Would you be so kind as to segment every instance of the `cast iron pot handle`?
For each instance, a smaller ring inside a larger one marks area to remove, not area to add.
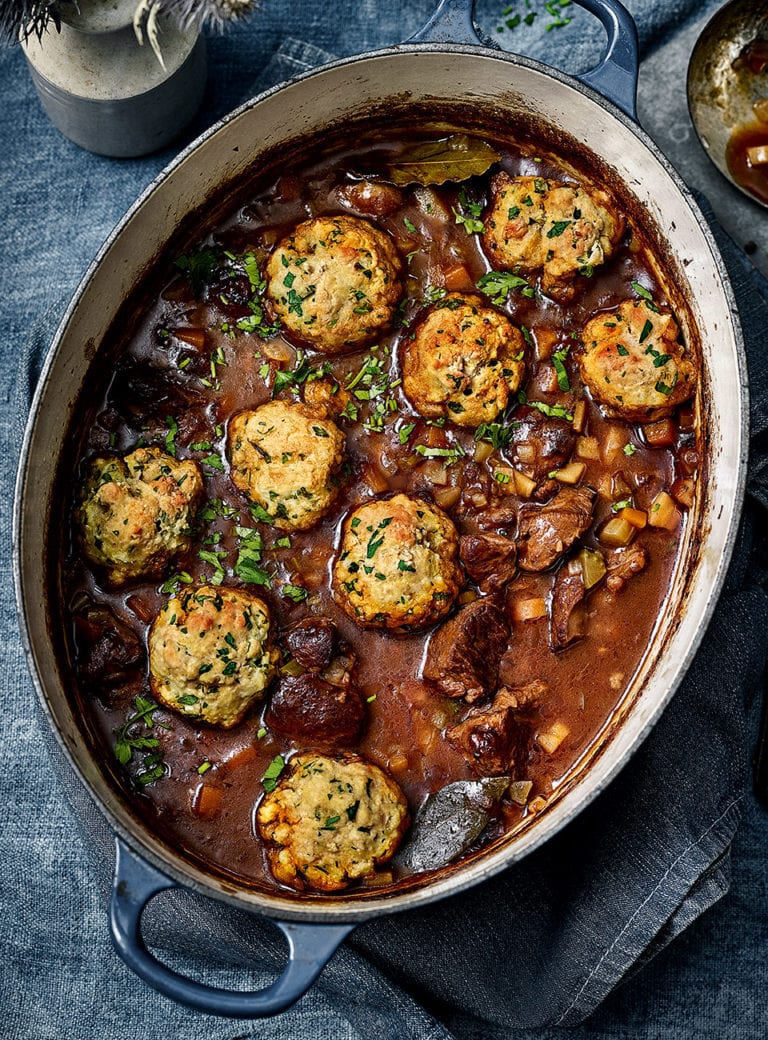
[[[574,0],[580,5],[598,18],[606,31],[608,38],[606,50],[599,64],[593,69],[576,78],[592,87],[636,121],[636,99],[639,57],[636,25],[631,15],[619,0]],[[442,0],[427,23],[406,42],[449,43],[490,46],[498,46],[490,37],[480,37],[473,18],[475,0]]]
[[[148,864],[117,839],[117,859],[109,915],[112,938],[118,953],[126,964],[143,980],[166,997],[204,1012],[237,1018],[256,1018],[277,1014],[294,1004],[311,986],[339,945],[355,926],[348,924],[306,924],[270,919],[284,934],[289,946],[288,962],[282,975],[271,985],[258,992],[231,991],[202,984],[184,977],[164,965],[149,952],[141,936],[140,921],[143,910],[152,897],[164,890],[177,887],[177,883]]]

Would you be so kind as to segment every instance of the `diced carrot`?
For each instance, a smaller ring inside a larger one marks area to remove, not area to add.
[[[408,758],[404,753],[400,752],[390,757],[388,764],[389,772],[396,774],[400,774],[404,773],[408,770],[409,766]]]
[[[647,513],[643,510],[639,510],[632,507],[625,507],[620,510],[618,515],[634,527],[641,530],[647,525]]]
[[[746,155],[748,162],[751,166],[764,165],[768,164],[768,144],[748,147],[746,150]]]
[[[183,341],[198,350],[202,350],[206,344],[206,334],[204,329],[198,328],[176,328],[171,330],[172,334],[175,338]]]
[[[126,606],[141,620],[147,622],[151,621],[156,615],[156,608],[141,596],[137,594],[133,594],[126,599]]]
[[[662,447],[674,445],[677,435],[677,429],[676,424],[671,418],[666,418],[656,422],[644,425],[643,432],[647,444],[653,447]]]
[[[212,817],[218,814],[221,808],[222,800],[222,790],[209,784],[202,783],[198,787],[193,798],[193,810],[197,815],[208,818]]]
[[[478,593],[473,590],[464,590],[459,596],[457,601],[461,606],[476,601],[478,598]]]
[[[559,336],[558,330],[551,328],[541,327],[534,330],[536,348],[536,355],[538,360],[545,360],[550,358],[557,344]]]
[[[247,745],[237,751],[233,755],[226,759],[225,763],[227,770],[234,770],[252,761],[256,758],[256,749],[251,745]]]
[[[362,479],[374,494],[382,493],[388,489],[388,480],[378,467],[368,463],[364,468],[362,475]]]
[[[444,285],[447,290],[452,291],[470,288],[473,284],[469,273],[466,267],[462,264],[458,264],[446,271],[444,275]]]
[[[688,509],[692,508],[695,490],[695,484],[693,479],[689,477],[675,480],[670,489],[670,493],[677,503]]]
[[[695,414],[692,406],[684,406],[679,409],[678,418],[680,428],[685,430],[692,429],[695,423]]]
[[[511,614],[514,621],[519,622],[525,622],[534,621],[547,616],[547,605],[545,600],[541,597],[533,597],[524,599],[516,599],[512,602],[511,609]]]

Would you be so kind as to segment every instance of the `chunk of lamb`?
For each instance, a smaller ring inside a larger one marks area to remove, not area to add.
[[[585,615],[584,604],[586,593],[581,566],[577,561],[571,561],[559,570],[555,579],[552,596],[551,607],[550,647],[554,650],[563,649],[585,635]]]
[[[591,525],[594,496],[594,492],[587,487],[574,488],[564,487],[545,505],[526,503],[520,508],[517,544],[519,566],[523,571],[536,572],[545,570],[552,566]]]
[[[300,742],[309,741],[322,744],[347,745],[354,743],[362,729],[365,717],[365,707],[361,696],[355,687],[349,685],[341,686],[330,683],[316,675],[308,674],[283,678],[272,696],[265,720],[267,727]]]
[[[633,544],[625,548],[616,549],[609,554],[606,563],[607,571],[606,584],[612,593],[621,591],[628,580],[643,570],[648,562],[648,552],[642,545]]]
[[[510,632],[509,622],[495,599],[488,597],[479,599],[465,606],[440,626],[430,639],[423,671],[424,678],[434,683],[449,697],[465,699],[472,702],[488,694],[496,686],[501,658],[508,647]]]
[[[145,650],[141,641],[134,631],[115,617],[107,608],[95,606],[74,618],[76,642],[80,651],[78,661],[80,673],[86,681],[99,685],[108,686],[123,681],[130,672],[144,666]]]
[[[303,668],[319,671],[329,666],[335,649],[336,641],[336,630],[334,625],[327,617],[307,617],[291,627],[285,634],[285,643],[292,656]]]
[[[483,591],[501,587],[512,580],[516,572],[516,546],[514,541],[501,535],[491,533],[482,535],[465,535],[460,538],[459,553],[461,561],[470,577],[477,581]]]
[[[562,467],[570,460],[576,445],[576,435],[571,424],[563,419],[545,416],[540,410],[530,407],[518,409],[514,418],[514,441],[508,450],[513,453],[513,461],[524,468],[538,482],[542,481],[551,471]]]
[[[390,184],[369,180],[361,180],[355,182],[344,184],[335,189],[335,194],[343,205],[359,213],[376,216],[389,216],[404,204],[404,195],[400,189]]]
[[[511,774],[520,762],[530,739],[530,724],[525,713],[538,703],[546,691],[546,686],[537,679],[521,687],[501,687],[490,706],[471,710],[463,720],[446,731],[446,736],[461,752],[476,772],[485,776]]]

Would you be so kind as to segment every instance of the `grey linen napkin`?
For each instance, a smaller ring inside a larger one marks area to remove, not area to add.
[[[208,1037],[269,1036],[356,1038],[510,1037],[512,1029],[581,1022],[618,982],[645,962],[728,890],[730,847],[746,782],[744,709],[765,663],[765,647],[756,635],[768,627],[767,578],[754,544],[768,504],[768,365],[761,349],[768,312],[768,290],[725,236],[720,235],[741,310],[750,362],[753,443],[748,502],[726,588],[701,649],[683,685],[651,736],[612,786],[569,827],[539,851],[484,886],[424,910],[382,918],[359,928],[337,953],[310,994],[276,1023],[253,1023],[247,1029],[187,1011],[164,1000],[152,1000],[107,948],[105,906],[113,859],[111,834],[41,724],[39,731],[20,725],[11,781],[20,850],[4,876],[5,903],[28,917],[29,943],[13,949],[13,979],[39,970],[38,956],[56,958],[55,935],[77,930],[83,958],[60,963],[61,983],[73,992],[73,1035],[87,1035],[88,1007],[99,1007],[99,1035],[161,1037],[204,1028]],[[186,892],[159,898],[146,914],[145,935],[166,961],[213,985],[262,986],[282,964],[282,945],[267,922]],[[15,455],[42,357],[55,327],[55,308],[33,332],[18,364],[15,394],[4,402],[2,459],[6,524]],[[26,980],[37,1006],[17,1007],[11,1000],[7,1036],[42,1037],[62,1035],[44,1026],[47,1002],[59,996]],[[22,723],[29,715],[32,692],[21,667],[7,582],[0,603],[6,652],[17,662],[10,695]],[[279,81],[324,59],[323,52],[289,40],[263,75],[263,84]],[[46,769],[41,734],[72,809],[70,814]],[[54,834],[38,841],[33,821],[41,816],[55,821]],[[94,979],[88,965],[93,955],[104,958],[104,970]],[[36,853],[37,873],[27,872],[30,848]]]

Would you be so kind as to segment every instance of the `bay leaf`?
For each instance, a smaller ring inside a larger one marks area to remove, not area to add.
[[[408,840],[394,860],[401,867],[417,872],[437,869],[448,864],[473,844],[487,825],[493,807],[510,785],[510,777],[491,777],[473,781],[458,781],[447,785],[428,797],[416,814]]]
[[[465,134],[456,134],[440,140],[419,143],[405,149],[394,163],[389,165],[390,180],[400,186],[416,183],[425,185],[438,185],[448,182],[461,182],[472,176],[484,174],[492,164],[500,160],[500,154],[486,142]]]

